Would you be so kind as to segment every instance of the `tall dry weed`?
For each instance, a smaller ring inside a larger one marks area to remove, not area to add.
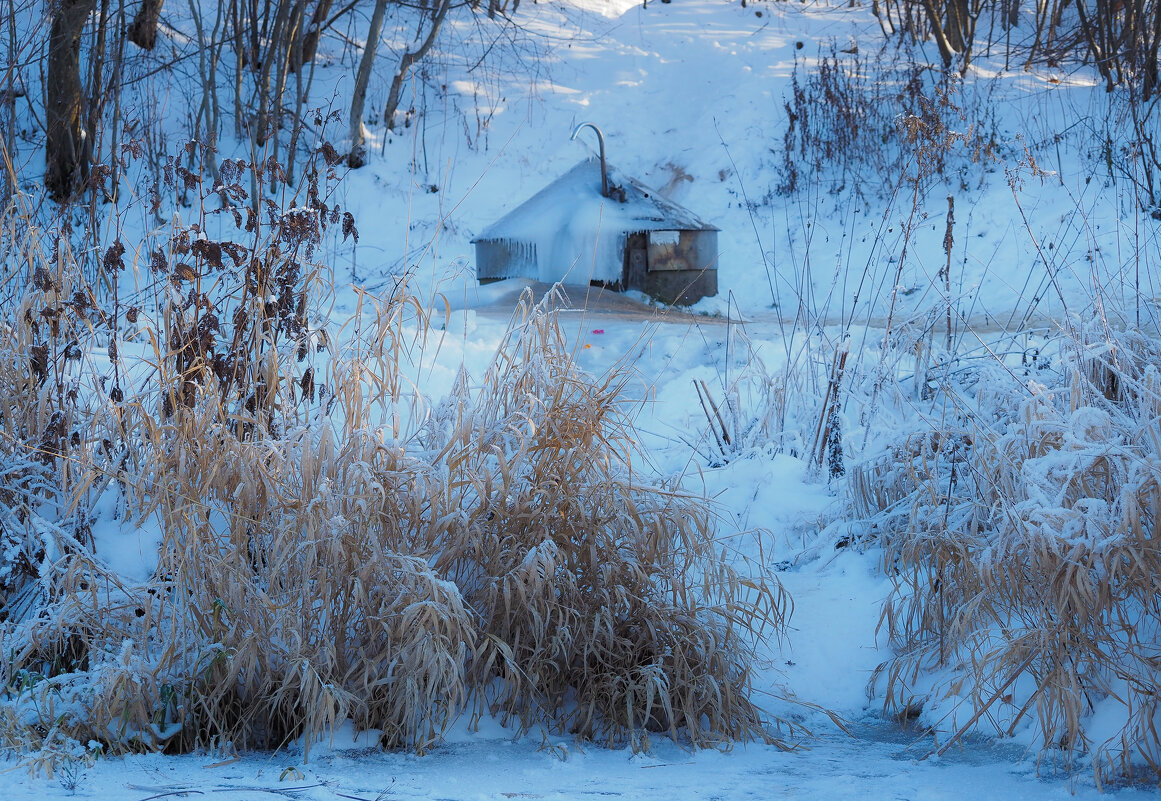
[[[788,126],[783,137],[783,160],[777,192],[787,195],[819,183],[835,195],[849,194],[861,201],[892,196],[905,180],[912,183],[921,195],[941,179],[968,189],[970,165],[996,160],[1002,147],[994,112],[987,101],[953,75],[932,70],[906,46],[891,50],[888,45],[870,57],[861,55],[857,47],[842,50],[833,42],[820,50],[816,65],[800,76],[797,62],[792,76],[790,96],[783,102]],[[991,87],[981,83],[981,92],[988,93]]]
[[[371,302],[344,351],[303,364],[276,343],[255,349],[246,391],[267,387],[263,403],[248,404],[209,367],[211,355],[188,359],[189,340],[138,320],[153,380],[117,403],[79,408],[95,431],[118,429],[129,454],[86,484],[118,495],[125,527],[156,525],[163,535],[153,576],[135,582],[113,573],[89,547],[70,547],[35,579],[35,599],[2,630],[5,735],[34,748],[58,741],[100,742],[110,752],[127,749],[272,748],[300,739],[308,746],[349,718],[359,729],[378,729],[384,746],[425,751],[465,709],[488,710],[532,727],[646,747],[645,731],[661,731],[700,745],[769,737],[762,711],[751,701],[751,661],[756,638],[780,634],[790,603],[773,577],[731,565],[714,540],[714,519],[704,500],[646,482],[632,470],[632,426],[618,406],[623,374],[595,381],[577,370],[551,309],[526,302],[480,386],[466,378],[434,409],[416,392],[409,372],[424,355],[425,323],[415,304],[402,295]]]
[[[92,479],[92,454],[85,442],[86,391],[91,388],[83,343],[89,342],[102,314],[93,306],[93,293],[74,268],[68,241],[36,227],[24,199],[19,196],[0,210],[0,290],[5,295],[0,318],[0,554],[0,622],[26,613],[38,594],[37,581],[55,559],[91,544],[85,511],[72,502]]]
[[[473,402],[456,406],[449,418],[449,443],[441,455],[461,515],[456,536],[437,557],[481,615],[482,647],[473,668],[491,710],[516,717],[524,727],[541,722],[613,744],[628,740],[636,746],[642,728],[676,735],[682,729],[696,745],[765,737],[761,712],[751,701],[749,643],[754,635],[779,632],[788,612],[788,598],[770,575],[741,575],[718,553],[711,514],[701,499],[643,483],[631,470],[632,427],[618,397],[627,374],[617,372],[595,382],[579,371],[551,314],[540,309],[508,335]]]
[[[924,720],[950,736],[939,752],[973,729],[1008,735],[1026,730],[1046,758],[1090,761],[1100,778],[1134,776],[1142,769],[1161,777],[1161,667],[1156,659],[1161,642],[1161,388],[1156,343],[1142,334],[1101,331],[1076,344],[1070,381],[1052,389],[1034,384],[1016,413],[982,407],[963,427],[910,436],[879,462],[862,466],[852,478],[856,509],[877,528],[883,550],[883,568],[896,581],[880,623],[898,655],[879,669],[888,708],[900,713],[927,704]]]

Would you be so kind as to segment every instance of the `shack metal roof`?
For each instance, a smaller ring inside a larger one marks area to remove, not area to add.
[[[601,175],[599,158],[591,157],[582,161],[499,220],[486,228],[472,243],[502,241],[514,247],[527,246],[531,255],[519,273],[542,281],[587,280],[591,279],[615,281],[620,277],[627,234],[648,231],[718,231],[689,211],[668,200],[608,164],[607,172],[609,184],[621,187],[625,194],[625,202],[601,195]]]

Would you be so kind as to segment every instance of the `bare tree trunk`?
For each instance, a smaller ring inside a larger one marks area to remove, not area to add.
[[[393,79],[384,111],[384,118],[389,129],[394,127],[394,117],[399,104],[402,84],[413,65],[424,57],[430,49],[434,45],[443,22],[451,6],[451,0],[439,0],[439,6],[434,9],[430,28],[427,36],[423,43],[414,51],[406,51],[401,58],[399,68]]]
[[[372,16],[362,57],[357,72],[350,113],[350,128],[351,148],[348,158],[348,163],[351,168],[358,168],[366,164],[366,153],[365,132],[363,122],[363,113],[369,81],[387,4],[387,0],[377,0]]]
[[[945,18],[944,29],[951,49],[958,53],[964,52],[967,43],[968,7],[968,0],[944,0],[944,14]]]
[[[233,37],[235,61],[234,78],[234,122],[235,138],[241,141],[245,129],[242,94],[243,90],[243,65],[245,61],[245,48],[242,25],[242,11],[240,5],[240,0],[231,0],[229,10],[230,23]]]
[[[281,36],[275,38],[270,44],[266,60],[277,67],[273,96],[273,114],[271,118],[273,134],[270,139],[270,155],[278,161],[280,138],[279,132],[282,128],[284,112],[283,100],[285,96],[286,84],[297,41],[301,39],[305,0],[285,0],[287,15],[284,26],[275,30],[281,30]],[[276,170],[270,176],[270,189],[272,193],[276,190],[278,181]]]
[[[1111,93],[1114,89],[1115,83],[1109,61],[1104,48],[1099,25],[1094,25],[1090,20],[1086,10],[1084,0],[1078,0],[1076,7],[1082,30],[1099,72],[1106,80],[1106,91]]]
[[[86,177],[88,169],[86,135],[81,125],[82,91],[79,57],[81,32],[97,0],[61,0],[54,8],[50,32],[45,97],[47,135],[45,186],[55,200],[67,200]]]
[[[219,178],[215,152],[220,121],[220,114],[217,96],[217,63],[220,50],[224,43],[219,35],[223,18],[222,3],[215,3],[216,14],[212,31],[207,38],[202,13],[201,0],[189,0],[190,13],[195,25],[199,48],[199,69],[202,85],[202,99],[196,114],[193,135],[209,146],[201,150],[215,186]],[[200,130],[204,121],[205,135],[201,137]]]
[[[1161,49],[1161,7],[1154,7],[1153,12],[1151,39],[1146,49],[1142,87],[1142,100],[1147,103],[1161,87],[1161,59],[1158,54]]]
[[[127,29],[127,36],[132,43],[145,50],[151,50],[155,47],[157,31],[164,0],[141,0],[141,4],[133,21]]]
[[[318,0],[302,40],[301,54],[291,67],[297,71],[303,64],[313,61],[316,53],[318,44],[323,28],[327,21],[327,17],[333,4],[333,0]]]
[[[949,40],[944,28],[940,12],[936,5],[936,0],[922,0],[922,5],[927,14],[928,20],[932,35],[935,40],[940,53],[944,68],[949,70],[953,62],[955,49]]]
[[[291,137],[287,153],[287,185],[293,185],[295,180],[294,174],[296,150],[299,138],[304,126],[302,118],[303,105],[310,93],[315,72],[315,64],[313,59],[307,59],[304,55],[305,37],[300,36],[295,38],[293,56],[295,62],[302,66],[310,65],[304,82],[303,69],[295,70],[296,93],[295,97],[294,120]],[[322,0],[328,4],[331,0]]]
[[[121,117],[121,91],[122,69],[124,58],[124,37],[119,37],[115,55],[112,80],[113,90],[113,110],[109,125],[111,133],[110,160],[112,171],[110,178],[110,184],[106,197],[109,202],[116,203],[120,178],[120,163],[118,151]],[[117,22],[118,30],[125,30],[125,0],[119,0]]]
[[[100,157],[103,133],[100,129],[100,123],[103,115],[105,82],[106,41],[109,24],[110,0],[100,0],[97,15],[94,40],[91,44],[88,55],[89,79],[87,93],[87,118],[84,124],[87,148],[97,161]]]
[[[262,39],[268,43],[265,53],[255,49],[255,54],[261,52],[261,65],[257,81],[258,101],[258,108],[256,120],[256,130],[251,134],[258,148],[264,148],[269,137],[277,134],[277,124],[281,111],[281,78],[283,71],[279,56],[279,49],[286,36],[286,29],[289,24],[293,0],[276,0],[277,4],[270,36]],[[278,91],[273,98],[271,95],[271,76],[279,82]],[[251,19],[251,27],[257,27],[258,19]],[[266,0],[268,13],[270,0]]]
[[[3,133],[3,152],[0,156],[0,169],[3,173],[3,194],[0,200],[5,206],[12,197],[16,188],[15,164],[16,158],[15,150],[17,81],[16,65],[18,48],[16,34],[16,16],[15,3],[10,3],[7,23],[8,33],[8,65],[5,77],[5,87],[0,89],[6,112],[6,117]]]

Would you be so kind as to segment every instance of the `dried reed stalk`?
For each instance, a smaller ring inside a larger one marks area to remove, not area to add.
[[[1081,341],[1070,385],[1053,394],[1042,390],[993,427],[910,436],[881,461],[860,467],[852,476],[853,506],[880,530],[884,565],[896,586],[884,607],[881,623],[898,655],[880,668],[889,709],[900,710],[928,703],[931,724],[965,700],[970,713],[954,724],[956,739],[978,724],[1004,735],[1030,725],[1040,748],[1091,761],[1100,778],[1135,775],[1143,768],[1161,777],[1161,736],[1155,722],[1161,706],[1161,668],[1156,657],[1161,637],[1161,453],[1157,428],[1161,353],[1150,339],[1132,332],[1112,336],[1104,347]]]
[[[194,360],[175,359],[162,332],[152,332],[154,379],[126,402],[86,410],[93,432],[116,432],[127,453],[112,473],[88,460],[78,482],[118,493],[130,526],[153,517],[164,533],[156,574],[143,584],[124,583],[85,547],[68,548],[36,584],[37,602],[1,632],[4,686],[23,688],[0,701],[5,735],[21,740],[40,725],[39,745],[53,738],[103,742],[107,751],[230,745],[240,748],[279,747],[299,738],[308,746],[347,718],[363,729],[379,729],[383,746],[424,752],[467,707],[590,738],[644,748],[650,730],[702,745],[770,737],[767,720],[751,699],[751,664],[757,639],[782,633],[790,601],[771,574],[730,564],[714,541],[714,517],[703,499],[642,481],[631,468],[632,425],[620,409],[624,372],[594,380],[578,371],[550,308],[525,301],[480,388],[463,379],[439,406],[430,407],[408,381],[409,356],[423,357],[425,327],[417,306],[402,296],[372,305],[348,351],[318,365],[318,395],[287,347],[254,348],[246,388],[264,392],[264,403],[246,406]]]

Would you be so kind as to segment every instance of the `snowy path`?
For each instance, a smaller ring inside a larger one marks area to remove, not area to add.
[[[657,742],[648,757],[588,746],[582,750],[563,743],[565,759],[539,748],[538,736],[515,741],[482,735],[462,737],[422,757],[384,753],[372,747],[317,749],[306,766],[299,756],[284,753],[225,761],[208,756],[169,757],[150,755],[101,762],[81,772],[74,797],[135,800],[200,797],[224,800],[286,797],[319,801],[342,798],[417,801],[504,801],[508,799],[662,799],[666,801],[740,801],[744,799],[884,799],[889,801],[1093,799],[1099,797],[1129,801],[1158,797],[1155,790],[1134,788],[1099,796],[1087,774],[1071,780],[1052,776],[1050,767],[1038,778],[1034,764],[1015,747],[975,744],[951,751],[941,759],[918,760],[922,748],[907,750],[912,734],[881,724],[854,726],[855,738],[833,731],[821,734],[809,747],[786,753],[766,746],[739,747],[730,752],[685,752],[668,742]],[[1,781],[7,801],[26,801],[58,792],[57,782],[10,774]]]
[[[858,315],[852,320],[848,313],[817,315],[804,312],[796,316],[792,310],[757,310],[748,304],[744,313],[723,298],[717,314],[701,313],[643,302],[636,296],[598,287],[560,285],[565,304],[559,308],[565,318],[582,315],[600,320],[609,320],[709,325],[735,323],[755,326],[768,331],[789,332],[806,323],[811,329],[846,327],[884,329],[889,319],[881,315]],[[498,283],[476,288],[471,287],[450,293],[445,299],[454,310],[466,308],[491,319],[508,320],[525,289],[530,290],[538,303],[553,285],[525,279],[509,279]],[[1026,309],[1013,309],[1002,312],[978,312],[952,319],[955,331],[970,332],[969,336],[993,334],[1011,330],[1057,333],[1062,329],[1058,318],[1050,314],[1028,313]],[[944,316],[937,310],[925,309],[916,319],[912,311],[900,311],[891,322],[895,325],[923,322],[934,323],[937,332],[944,331]],[[433,304],[434,313],[438,318],[443,301]]]

